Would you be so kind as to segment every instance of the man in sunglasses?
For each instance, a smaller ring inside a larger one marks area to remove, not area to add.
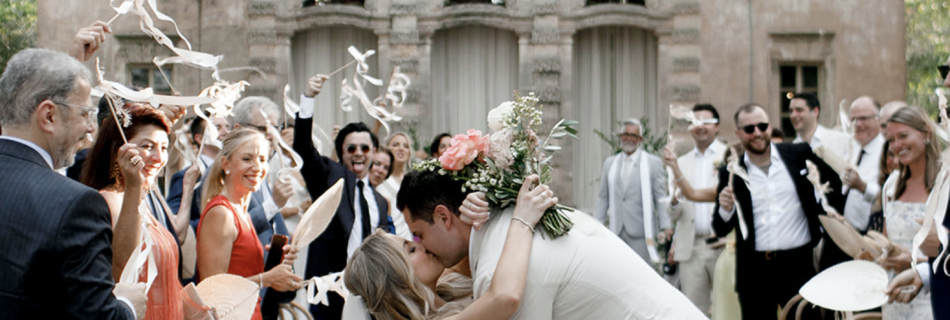
[[[349,258],[365,237],[369,236],[376,228],[389,229],[388,216],[389,203],[374,189],[369,180],[369,173],[375,151],[378,147],[378,139],[364,123],[350,123],[343,127],[335,138],[335,150],[341,162],[337,162],[319,153],[314,146],[311,138],[313,123],[315,98],[322,90],[323,83],[327,80],[328,76],[318,75],[309,79],[305,91],[300,100],[300,108],[295,123],[299,128],[294,131],[293,148],[301,157],[303,161],[301,172],[311,196],[314,201],[339,180],[343,179],[345,194],[333,219],[323,233],[310,244],[306,258],[307,262],[305,278],[317,277],[344,270]],[[335,293],[328,295],[329,305],[312,305],[310,309],[316,319],[341,319],[344,299]]]
[[[756,103],[739,107],[734,116],[737,129],[735,133],[745,148],[745,153],[739,156],[739,167],[747,172],[748,182],[736,174],[733,178],[725,168],[719,169],[719,197],[714,209],[713,228],[716,234],[725,235],[737,228],[737,270],[736,287],[744,319],[777,319],[776,309],[798,293],[799,288],[816,274],[813,262],[813,249],[822,237],[818,214],[824,213],[814,186],[807,178],[809,172],[805,161],[810,161],[817,166],[822,183],[828,183],[830,190],[826,195],[829,202],[838,212],[843,212],[844,199],[838,174],[813,153],[807,144],[774,144],[770,142],[771,128],[768,115]]]
[[[653,264],[661,262],[656,247],[657,239],[667,240],[672,235],[670,218],[667,213],[668,202],[660,200],[667,197],[666,180],[663,164],[659,158],[639,148],[642,139],[641,132],[642,124],[636,119],[628,119],[623,122],[619,136],[621,141],[622,151],[605,159],[600,190],[594,214],[595,218],[608,225],[609,229],[635,251],[643,260]]]
[[[680,276],[682,291],[697,308],[707,314],[710,309],[710,298],[715,264],[725,244],[712,229],[713,202],[691,202],[675,195],[671,199],[669,214],[675,222],[676,228],[673,241],[673,249],[669,254],[672,260],[680,264]],[[697,104],[692,109],[695,116],[702,124],[694,124],[690,126],[690,132],[696,146],[687,153],[675,160],[682,173],[681,177],[670,175],[668,184],[675,184],[677,179],[686,179],[694,189],[712,188],[716,186],[716,163],[722,161],[726,146],[718,140],[719,124],[719,113],[711,104]]]
[[[797,136],[793,143],[807,143],[814,149],[821,147],[835,154],[841,158],[845,158],[849,149],[850,140],[847,134],[837,131],[831,130],[819,124],[818,120],[821,109],[819,100],[815,94],[809,93],[796,93],[789,102],[790,120],[797,134]]]

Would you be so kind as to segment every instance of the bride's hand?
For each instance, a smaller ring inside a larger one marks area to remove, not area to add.
[[[542,184],[532,188],[535,184],[539,182],[539,175],[531,175],[526,178],[519,192],[513,216],[524,220],[533,226],[536,226],[546,210],[558,203],[558,199],[553,193],[548,186]]]
[[[489,218],[490,208],[485,193],[481,192],[475,192],[468,194],[459,209],[461,214],[460,217],[463,222],[472,226],[477,230],[479,230],[481,226]]]

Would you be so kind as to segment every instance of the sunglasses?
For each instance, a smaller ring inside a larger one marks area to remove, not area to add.
[[[760,132],[764,132],[769,128],[770,124],[765,122],[756,124],[752,125],[748,125],[741,128],[747,134],[753,134],[757,128]]]
[[[937,68],[941,76],[941,79],[946,79],[948,75],[949,72],[950,74],[950,65],[938,65]]]
[[[351,144],[346,147],[346,152],[350,154],[352,154],[356,152],[357,148],[358,148],[364,153],[369,153],[370,149],[371,149],[369,145],[365,144],[355,145],[356,144]]]

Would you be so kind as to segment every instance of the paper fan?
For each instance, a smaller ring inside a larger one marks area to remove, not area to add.
[[[822,225],[835,244],[844,252],[853,258],[857,258],[862,252],[867,251],[876,259],[881,254],[879,250],[869,247],[864,239],[848,222],[839,220],[825,215],[819,215],[819,219]]]
[[[888,276],[883,268],[872,262],[856,260],[838,264],[820,273],[807,282],[799,291],[803,298],[814,304],[827,309],[841,311],[857,311],[866,310],[878,307],[886,303],[888,298],[885,292],[888,282]]]
[[[308,245],[322,233],[331,221],[336,212],[341,200],[344,183],[344,179],[340,179],[325,192],[314,202],[311,205],[301,219],[294,233],[292,244],[298,248],[301,248]]]
[[[230,274],[219,274],[203,280],[197,285],[196,290],[199,296],[195,302],[201,301],[206,305],[211,307],[215,310],[216,319],[247,320],[251,318],[257,305],[258,295],[260,288],[257,284],[242,277]]]

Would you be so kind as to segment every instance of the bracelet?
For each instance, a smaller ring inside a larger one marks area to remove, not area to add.
[[[534,229],[534,227],[532,226],[526,221],[518,217],[513,217],[512,219],[519,222],[523,224],[533,233],[535,232]]]
[[[263,273],[260,273],[259,276],[259,284],[260,288],[261,288],[265,287],[263,285]]]

